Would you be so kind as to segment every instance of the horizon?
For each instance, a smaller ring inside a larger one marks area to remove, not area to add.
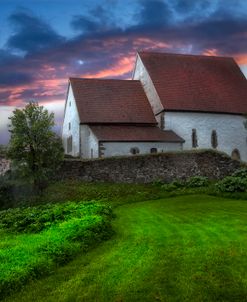
[[[0,29],[0,144],[6,144],[9,139],[9,134],[7,129],[8,119],[14,109],[24,107],[29,101],[34,100],[55,114],[56,127],[55,132],[60,133],[68,81],[69,77],[108,79],[130,79],[137,51],[162,52],[175,54],[233,57],[247,79],[247,4],[245,0],[209,1],[199,0],[195,1],[175,0],[168,3],[162,0],[138,0],[134,1],[110,0],[106,1],[92,0],[73,0],[69,3],[64,0],[39,0],[35,1],[27,0],[24,5],[21,0],[2,0],[0,6],[1,12]]]

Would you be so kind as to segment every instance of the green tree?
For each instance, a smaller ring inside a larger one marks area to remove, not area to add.
[[[54,124],[54,114],[49,112],[41,106],[34,102],[30,102],[24,109],[17,109],[13,111],[13,115],[9,118],[11,122],[9,129],[11,136],[7,155],[12,160],[13,166],[19,176],[30,182],[36,190],[40,191],[51,177],[55,174],[59,167],[64,155],[61,139],[52,130]]]

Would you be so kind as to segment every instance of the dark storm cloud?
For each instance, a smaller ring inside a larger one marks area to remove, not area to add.
[[[88,17],[79,16],[75,16],[71,23],[72,27],[77,30],[82,31],[87,33],[88,32],[95,32],[100,29],[99,23],[93,20],[92,20]]]
[[[171,23],[173,19],[173,14],[171,9],[168,4],[168,1],[166,2],[158,0],[142,0],[140,1],[141,7],[141,9],[139,17],[139,24],[145,26],[160,26],[160,25],[164,26]]]
[[[48,47],[50,48],[61,43],[64,39],[53,30],[50,25],[49,25],[39,18],[33,16],[26,12],[16,12],[9,17],[10,24],[14,27],[15,31],[10,37],[6,45],[11,49],[16,49],[30,53],[31,52],[38,51]]]
[[[0,64],[5,64],[10,63],[17,58],[18,58],[17,56],[12,54],[8,51],[6,50],[0,49]]]
[[[191,14],[200,12],[198,11],[200,10],[201,12],[206,10],[207,11],[212,5],[212,1],[206,0],[199,0],[195,1],[191,0],[176,0],[178,1],[174,1],[173,8],[177,13],[186,14],[184,15]]]
[[[5,72],[1,74],[0,75],[0,87],[13,86],[17,86],[30,83],[32,82],[32,77],[30,74],[16,71],[17,72]]]
[[[91,9],[87,15],[77,15],[72,18],[71,25],[74,29],[82,33],[83,34],[102,32],[108,31],[118,27],[116,23],[115,24],[111,14],[106,10],[100,6],[98,6],[93,9]]]

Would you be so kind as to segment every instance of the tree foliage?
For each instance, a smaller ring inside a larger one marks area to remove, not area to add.
[[[7,151],[7,146],[3,145],[0,145],[0,154],[1,156],[5,156]]]
[[[54,114],[49,112],[41,106],[34,102],[30,102],[24,109],[17,109],[13,111],[13,116],[9,118],[11,121],[9,128],[11,135],[8,151],[8,157],[12,160],[14,168],[16,169],[17,175],[31,182],[36,189],[40,189],[54,174],[58,169],[63,158],[63,149],[61,140],[52,130],[54,123]]]

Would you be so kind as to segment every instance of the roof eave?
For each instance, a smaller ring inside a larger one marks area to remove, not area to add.
[[[213,111],[207,110],[209,111],[203,110],[193,110],[185,109],[187,110],[175,109],[165,109],[164,107],[164,109],[154,115],[156,116],[163,112],[181,112],[186,113],[184,112],[195,113],[202,113],[219,114],[223,114],[236,115],[240,115],[242,116],[247,114],[245,113],[230,112],[224,111],[225,112],[221,111]]]
[[[103,139],[99,139],[99,142],[154,142],[158,143],[156,142],[167,143],[183,143],[186,141],[184,140],[180,140],[182,141],[178,140],[111,140]]]

